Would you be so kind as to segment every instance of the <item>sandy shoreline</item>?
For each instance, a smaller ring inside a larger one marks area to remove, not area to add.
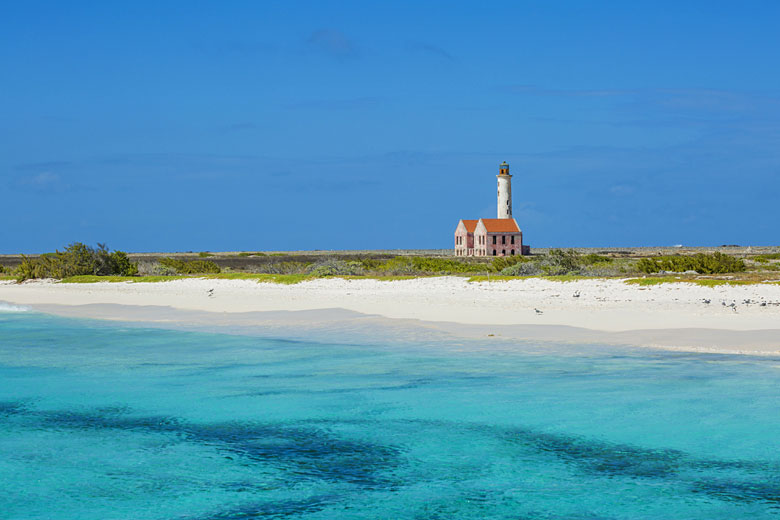
[[[417,333],[433,337],[518,339],[535,341],[619,344],[726,353],[780,354],[780,284],[705,287],[680,283],[641,287],[618,280],[581,280],[566,282],[531,279],[489,283],[472,283],[456,276],[397,281],[320,279],[289,286],[242,280],[188,279],[157,283],[117,283],[63,284],[47,282],[0,283],[0,301],[24,305],[55,314],[104,319],[213,326],[326,330],[347,329],[368,334],[380,330],[386,335],[401,329],[406,336]]]

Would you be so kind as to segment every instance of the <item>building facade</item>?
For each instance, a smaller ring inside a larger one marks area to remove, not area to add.
[[[455,256],[510,256],[528,254],[528,248],[523,246],[523,235],[516,221],[512,216],[511,181],[508,164],[504,162],[499,166],[497,202],[497,218],[493,219],[460,220],[455,231]]]

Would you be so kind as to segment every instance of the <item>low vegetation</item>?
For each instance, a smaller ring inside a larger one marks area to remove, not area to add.
[[[718,252],[710,254],[701,253],[689,256],[682,255],[640,259],[637,264],[637,271],[650,274],[664,272],[693,272],[697,274],[717,274],[743,272],[746,268],[744,260]]]
[[[54,278],[61,279],[73,276],[85,275],[104,276],[112,275],[131,276],[138,274],[137,264],[130,261],[126,253],[119,251],[109,251],[105,244],[100,244],[95,248],[77,242],[69,245],[62,251],[44,254],[34,258],[23,256],[22,261],[14,273],[18,281],[43,278]]]
[[[187,261],[169,257],[159,259],[159,263],[164,267],[166,267],[172,270],[177,274],[197,274],[220,273],[221,269],[215,262],[206,260],[195,260]]]
[[[132,262],[123,251],[110,251],[103,243],[94,248],[75,242],[63,250],[34,257],[21,257],[21,261],[13,270],[0,265],[0,277],[12,276],[21,281],[34,278],[56,278],[66,283],[113,282],[149,282],[195,277],[255,280],[259,282],[294,283],[325,277],[338,277],[354,279],[398,280],[424,276],[454,275],[467,277],[471,281],[499,281],[530,277],[543,277],[550,280],[567,281],[592,277],[634,278],[629,282],[644,285],[696,279],[702,285],[716,285],[726,283],[751,283],[776,279],[780,264],[780,253],[770,253],[742,258],[717,252],[713,253],[683,254],[637,258],[626,252],[605,251],[601,254],[584,254],[574,250],[552,249],[542,254],[502,257],[471,257],[376,254],[300,254],[245,252],[229,255],[206,252],[169,256],[139,255],[139,263]]]
[[[107,282],[111,283],[126,282],[160,282],[188,278],[187,276],[120,276],[110,275],[106,276],[84,275],[80,275],[63,278],[60,283],[88,283]]]
[[[591,276],[618,276],[625,273],[625,265],[616,265],[612,258],[595,254],[582,255],[573,250],[552,249],[546,254],[519,261],[500,270],[501,275],[512,276],[557,276],[568,275]]]
[[[749,285],[763,283],[763,281],[743,280],[706,279],[671,277],[643,277],[624,280],[627,284],[643,286],[650,286],[668,283],[690,283],[701,286],[709,287],[713,287],[725,285]]]
[[[772,253],[766,254],[756,255],[753,259],[754,262],[765,264],[769,263],[772,260],[780,260],[780,253]]]

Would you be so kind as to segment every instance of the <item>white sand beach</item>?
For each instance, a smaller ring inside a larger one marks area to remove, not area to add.
[[[707,287],[686,283],[668,283],[643,287],[614,279],[598,279],[564,282],[536,279],[490,282],[471,282],[459,277],[435,277],[393,281],[330,278],[307,281],[292,285],[261,283],[251,280],[189,279],[155,283],[108,283],[66,284],[43,281],[22,283],[0,282],[0,301],[63,315],[145,322],[179,322],[267,327],[278,325],[333,327],[359,324],[386,327],[401,326],[461,337],[513,339],[560,342],[593,342],[729,353],[780,354],[780,284],[763,284]]]

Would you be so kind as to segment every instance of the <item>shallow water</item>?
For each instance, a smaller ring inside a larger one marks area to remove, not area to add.
[[[29,312],[0,312],[0,519],[150,519],[225,520],[259,518],[567,519],[780,518],[780,360],[588,346],[544,347],[522,344],[501,347],[482,344],[385,344],[377,337],[367,346],[347,337],[339,344],[157,329],[53,317]]]

